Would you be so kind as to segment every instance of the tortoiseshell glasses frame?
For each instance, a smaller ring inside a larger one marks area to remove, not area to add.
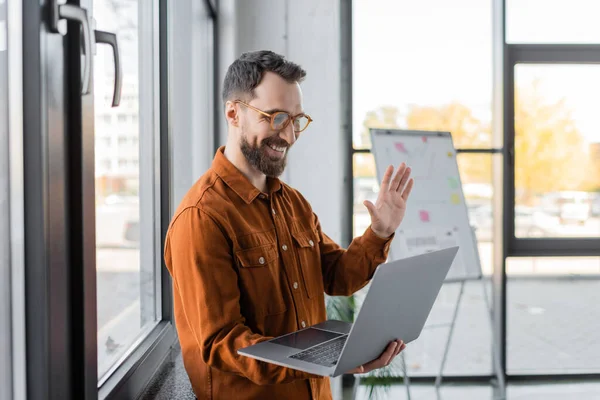
[[[299,133],[305,130],[313,120],[309,115],[302,113],[293,116],[288,113],[283,111],[278,111],[271,114],[250,105],[241,100],[235,100],[234,103],[239,103],[269,118],[270,118],[270,125],[273,130],[278,131],[285,129],[292,120],[294,122],[293,126],[294,132]]]

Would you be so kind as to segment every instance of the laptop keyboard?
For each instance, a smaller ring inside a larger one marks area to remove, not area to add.
[[[296,359],[328,367],[332,366],[336,364],[341,352],[347,338],[347,334],[343,336],[310,348],[301,352],[295,354],[289,357]]]

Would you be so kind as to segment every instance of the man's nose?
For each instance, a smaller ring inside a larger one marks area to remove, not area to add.
[[[285,128],[281,130],[279,136],[286,140],[290,146],[294,144],[297,138],[296,133],[293,128],[293,124],[291,121]]]

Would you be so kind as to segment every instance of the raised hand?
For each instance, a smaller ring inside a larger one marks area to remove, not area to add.
[[[399,167],[393,179],[392,178],[394,168],[390,165],[386,170],[380,187],[380,191],[375,204],[367,200],[363,203],[369,212],[371,219],[371,228],[375,234],[383,238],[391,236],[396,230],[402,221],[405,214],[407,201],[415,181],[410,176],[411,169],[403,162]]]

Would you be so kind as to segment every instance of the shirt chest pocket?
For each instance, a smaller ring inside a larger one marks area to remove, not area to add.
[[[274,243],[256,247],[238,250],[235,254],[239,269],[239,282],[242,298],[242,308],[248,310],[256,317],[272,315],[285,312],[287,308],[284,301],[282,284],[285,280],[285,278],[279,264],[279,256],[276,244]]]
[[[321,259],[319,243],[321,239],[316,230],[307,230],[309,231],[291,232],[296,245],[300,267],[308,297],[313,298],[322,295],[324,291],[321,264]]]

